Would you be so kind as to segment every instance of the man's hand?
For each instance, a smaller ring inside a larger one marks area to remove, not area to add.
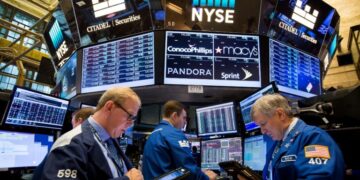
[[[204,173],[208,176],[210,180],[216,180],[217,174],[214,172],[210,170],[205,170]]]
[[[128,178],[129,177],[130,180],[142,180],[144,179],[142,174],[141,171],[137,170],[139,169],[133,168],[125,174]]]

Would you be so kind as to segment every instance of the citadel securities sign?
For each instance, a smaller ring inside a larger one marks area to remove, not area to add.
[[[284,1],[279,1],[276,7],[268,33],[268,36],[273,39],[292,45],[297,48],[318,57],[326,38],[334,29],[335,21],[337,20],[336,16],[335,9],[322,1],[316,0],[282,0]]]
[[[260,71],[259,40],[258,36],[235,35],[231,35],[204,33],[175,32],[169,31],[166,34],[165,72],[164,84],[208,85],[213,86],[255,87],[260,87],[261,83],[260,78]]]
[[[131,34],[139,33],[145,31],[152,30],[153,26],[151,18],[151,14],[149,5],[149,1],[123,0],[74,0],[72,1],[80,39],[81,46],[84,46],[98,43],[125,36]]]

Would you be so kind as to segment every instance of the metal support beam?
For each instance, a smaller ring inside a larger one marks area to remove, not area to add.
[[[29,31],[32,32],[31,30],[35,28],[37,26],[47,18],[51,15],[52,15],[52,13],[56,10],[54,9],[50,11],[49,12],[49,13],[37,21],[34,25],[29,28]],[[9,45],[9,47],[10,47],[17,43],[18,40],[19,42],[20,38],[20,37],[18,38]]]
[[[8,66],[14,62],[15,62],[24,56],[32,50],[37,47],[41,45],[42,43],[42,41],[40,40],[36,42],[33,46],[26,50],[22,53],[16,57],[5,64],[5,66],[1,67],[0,70],[1,71],[3,70]]]

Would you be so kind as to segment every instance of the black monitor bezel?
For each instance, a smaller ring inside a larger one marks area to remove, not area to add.
[[[241,143],[241,163],[239,164],[243,164],[244,160],[244,139],[243,137],[238,135],[238,136],[223,137],[211,138],[201,138],[200,141],[200,153],[201,157],[200,168],[201,168],[203,153],[203,149],[205,148],[202,148],[203,142],[211,141],[213,140],[230,139],[236,139],[234,138],[240,139]],[[212,170],[219,171],[219,169],[210,169]]]
[[[13,102],[16,90],[18,89],[22,89],[28,91],[42,95],[43,95],[55,98],[69,102],[68,103],[68,105],[66,109],[66,112],[68,112],[68,109],[70,105],[70,101],[66,99],[58,97],[44,93],[40,92],[27,88],[16,86],[14,86],[14,88],[10,97],[10,100],[9,100],[3,117],[1,123],[2,126],[7,127],[12,127],[15,129],[21,129],[28,130],[28,132],[31,132],[31,130],[38,130],[38,128],[41,132],[41,130],[54,131],[61,131],[64,125],[65,119],[65,117],[64,116],[63,122],[60,128],[42,127],[34,126],[18,125],[12,124],[8,124],[7,125],[6,120],[8,116],[11,105]],[[26,132],[25,130],[24,132]]]
[[[244,129],[247,133],[255,131],[258,131],[259,127],[253,129],[247,130],[246,127],[245,121],[244,121],[242,113],[242,109],[240,103],[241,102],[246,99],[255,94],[259,92],[265,88],[271,85],[274,90],[274,93],[279,93],[279,90],[277,86],[275,81],[273,81],[271,82],[265,86],[261,88],[258,89],[247,96],[238,102],[240,112],[241,116],[240,120],[241,120],[244,125]]]
[[[240,134],[240,131],[238,123],[238,119],[236,111],[236,103],[234,101],[230,101],[230,102],[219,103],[205,106],[202,106],[195,109],[196,119],[196,129],[197,129],[196,133],[198,137],[223,137],[231,135],[235,135]],[[229,104],[227,103],[232,103],[233,107],[233,113],[235,122],[235,126],[236,132],[224,133],[220,133],[222,134],[217,133],[212,135],[201,135],[199,132],[199,121],[197,113],[198,109],[200,109],[215,106],[225,104]]]

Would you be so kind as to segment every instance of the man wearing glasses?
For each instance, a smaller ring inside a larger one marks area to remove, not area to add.
[[[344,179],[344,162],[341,151],[335,142],[326,132],[319,128],[305,124],[302,120],[293,115],[287,100],[282,96],[278,94],[266,95],[258,99],[254,104],[251,110],[251,115],[254,122],[260,126],[262,133],[267,135],[272,138],[275,142],[272,148],[267,152],[266,163],[263,172],[263,179],[272,179],[270,180],[284,179]]]
[[[137,113],[141,105],[140,99],[134,91],[129,88],[113,88],[106,91],[101,97],[96,108],[95,113],[79,126],[60,137],[54,144],[45,164],[42,179],[117,179],[125,180],[129,179],[139,180],[143,179],[142,173],[138,170],[132,167],[131,163],[121,150],[119,145],[116,139],[124,133],[128,127],[132,126],[136,118]]]

